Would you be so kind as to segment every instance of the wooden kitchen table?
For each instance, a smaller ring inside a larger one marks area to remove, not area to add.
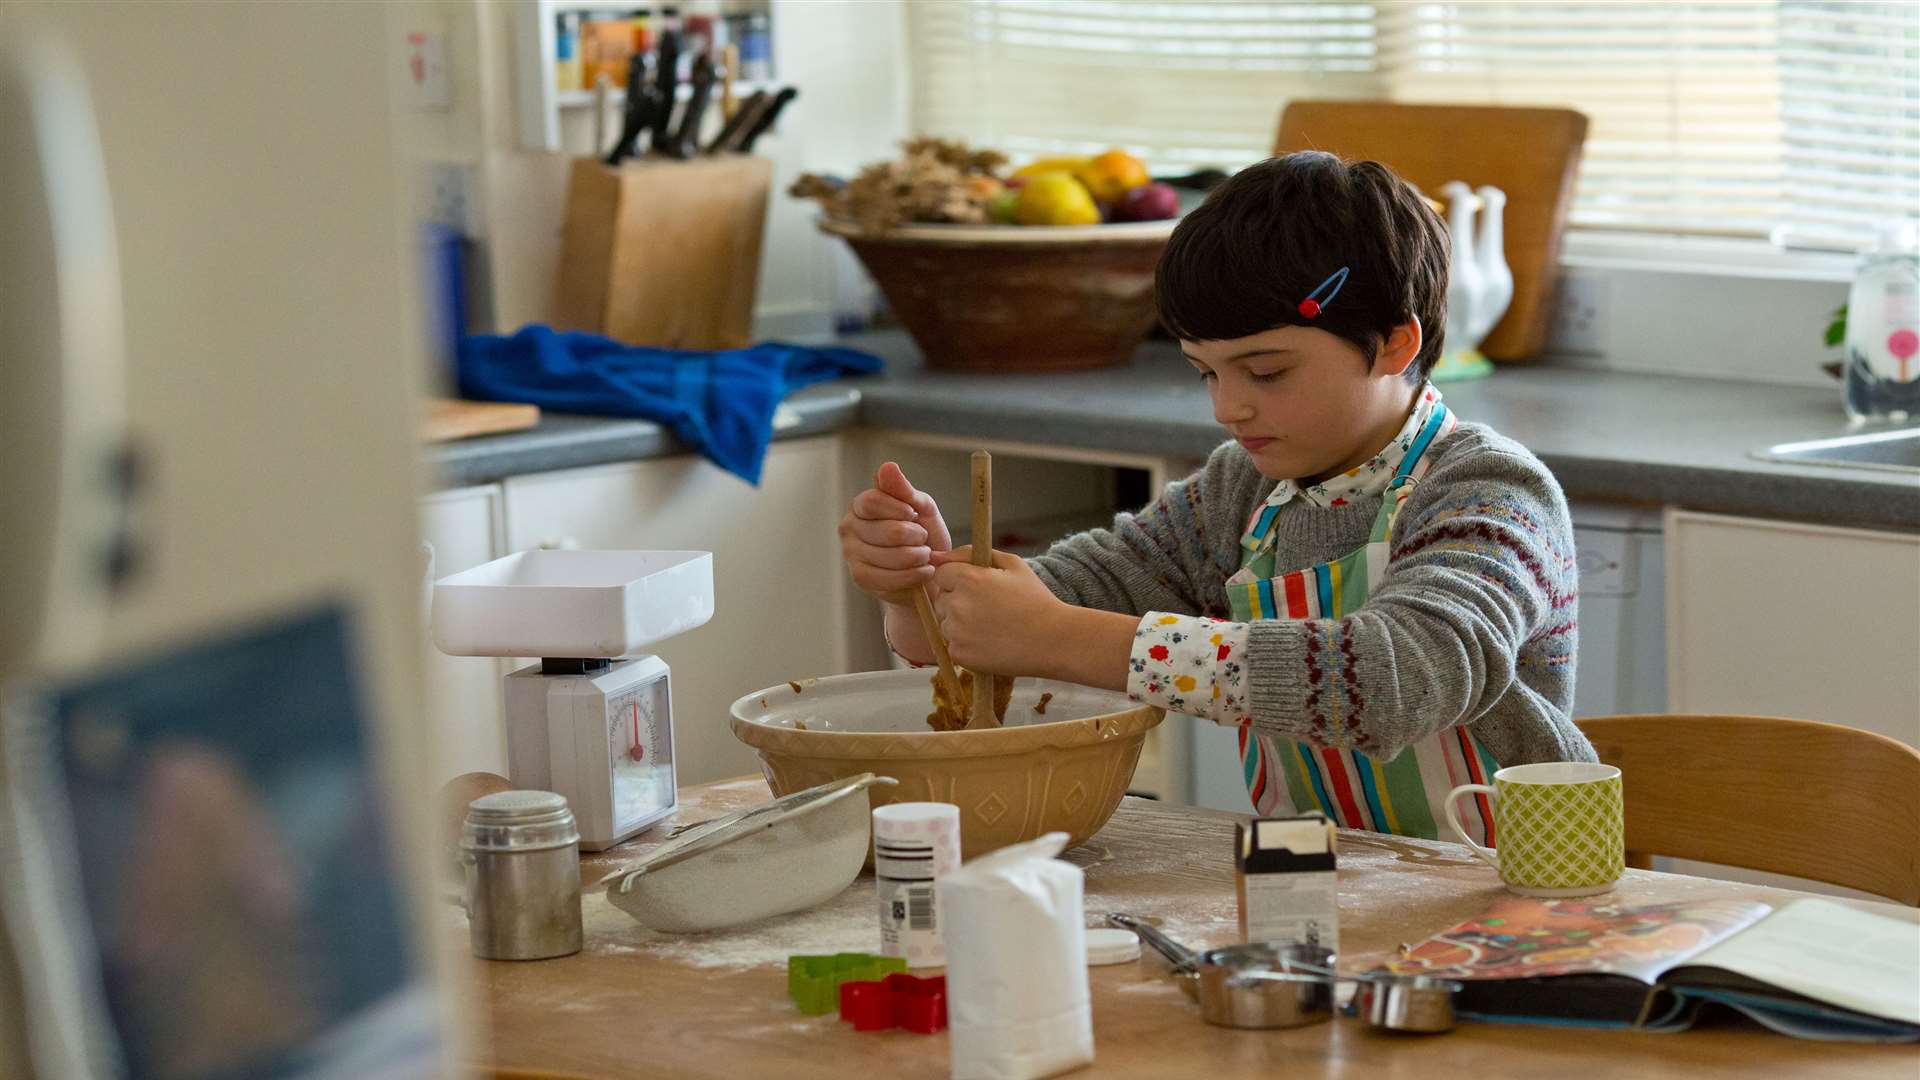
[[[685,789],[675,821],[617,849],[583,857],[586,948],[576,956],[540,962],[473,962],[471,969],[489,1009],[489,1062],[504,1071],[609,1077],[822,1078],[944,1077],[949,1069],[948,1036],[856,1032],[833,1016],[805,1017],[789,1003],[785,981],[786,954],[873,950],[878,944],[873,879],[865,874],[827,906],[731,931],[679,937],[650,932],[611,907],[594,885],[606,871],[659,843],[673,824],[711,819],[770,797],[764,781],[754,778]],[[1920,1048],[1801,1041],[1734,1019],[1674,1034],[1462,1022],[1453,1033],[1435,1036],[1383,1036],[1341,1019],[1299,1030],[1245,1031],[1211,1027],[1167,976],[1167,965],[1148,949],[1140,962],[1090,969],[1097,1063],[1073,1076],[1154,1078],[1307,1075],[1428,1078],[1436,1076],[1578,1076],[1583,1079],[1770,1074],[1788,1076],[1913,1077],[1920,1073]],[[1066,857],[1085,868],[1088,923],[1099,926],[1109,910],[1159,917],[1165,929],[1191,946],[1228,944],[1237,938],[1231,853],[1233,815],[1127,798],[1104,831]],[[1341,968],[1366,969],[1393,951],[1477,914],[1503,895],[1493,871],[1454,844],[1349,832],[1340,837]],[[1800,893],[1630,869],[1614,896],[1626,903],[1730,897],[1780,904]],[[1914,908],[1865,905],[1899,918],[1920,919]]]

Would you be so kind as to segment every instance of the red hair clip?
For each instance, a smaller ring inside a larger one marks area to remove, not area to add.
[[[1332,301],[1344,284],[1349,272],[1348,268],[1343,266],[1323,280],[1297,307],[1301,316],[1310,319],[1317,317],[1328,303]]]

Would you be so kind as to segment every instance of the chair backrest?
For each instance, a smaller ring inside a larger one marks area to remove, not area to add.
[[[1626,715],[1577,720],[1603,760],[1623,770],[1626,845],[1630,854],[1662,855],[1785,874],[1862,890],[1909,905],[1920,905],[1920,750],[1876,733],[1822,722],[1770,717],[1707,715]]]

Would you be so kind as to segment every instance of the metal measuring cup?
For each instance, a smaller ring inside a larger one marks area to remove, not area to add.
[[[1341,981],[1358,985],[1346,1015],[1357,1017],[1374,1030],[1408,1033],[1440,1033],[1452,1030],[1455,1022],[1453,996],[1460,988],[1459,982],[1425,976],[1377,975],[1342,975],[1333,969],[1334,953],[1316,944],[1253,943],[1194,953],[1137,917],[1113,913],[1107,921],[1134,931],[1173,964],[1173,973],[1184,990],[1201,1004],[1203,1020],[1222,1026],[1242,1028],[1293,1028],[1323,1021],[1333,1014],[1332,987]]]
[[[1332,984],[1328,979],[1306,976],[1253,980],[1236,977],[1253,972],[1268,972],[1281,962],[1283,946],[1260,943],[1231,946],[1194,953],[1137,916],[1110,914],[1107,922],[1133,931],[1173,964],[1173,975],[1183,990],[1200,1004],[1202,1019],[1218,1026],[1245,1029],[1295,1028],[1323,1022],[1333,1015]]]
[[[1345,1015],[1358,1017],[1374,1030],[1422,1034],[1450,1032],[1455,1025],[1454,995],[1462,987],[1458,981],[1420,975],[1373,974],[1365,975],[1344,975],[1332,969],[1330,953],[1324,963],[1304,954],[1281,959],[1280,971],[1245,971],[1235,977],[1244,981],[1295,980],[1302,978],[1321,978],[1330,984],[1343,982],[1356,984],[1356,991]]]

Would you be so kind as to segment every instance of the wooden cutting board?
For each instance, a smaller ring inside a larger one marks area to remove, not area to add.
[[[1516,283],[1509,310],[1480,348],[1487,357],[1505,362],[1535,358],[1545,346],[1558,268],[1559,243],[1569,209],[1587,125],[1586,116],[1568,109],[1403,104],[1368,101],[1293,101],[1284,110],[1274,150],[1276,154],[1316,148],[1348,158],[1380,161],[1433,197],[1450,180],[1498,187],[1509,196],[1504,219],[1506,254]]]
[[[527,429],[536,426],[541,418],[538,406],[529,404],[497,403],[435,398],[428,398],[426,411],[420,423],[419,436],[423,442],[439,442]]]

